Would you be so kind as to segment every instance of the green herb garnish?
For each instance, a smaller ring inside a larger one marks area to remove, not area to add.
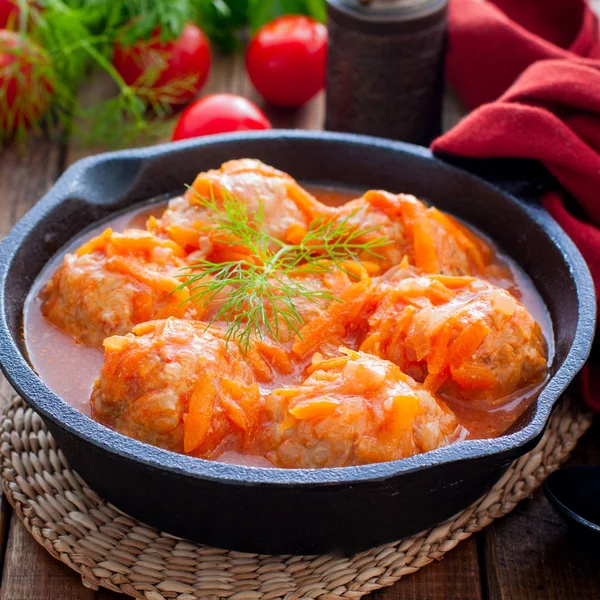
[[[135,44],[139,40],[147,40],[158,31],[162,42],[178,39],[186,23],[196,23],[217,47],[227,51],[241,48],[248,29],[252,32],[262,24],[282,14],[305,14],[321,20],[325,19],[325,0],[35,0],[14,0],[19,7],[19,16],[9,23],[9,28],[20,33],[23,39],[23,46],[1,51],[15,56],[15,66],[0,67],[0,80],[9,81],[12,71],[21,69],[32,82],[27,88],[30,92],[51,99],[42,103],[50,108],[41,115],[35,104],[9,100],[8,85],[0,86],[0,141],[14,137],[22,142],[30,135],[41,135],[44,129],[61,133],[75,133],[77,138],[89,145],[125,146],[156,141],[169,133],[172,123],[164,124],[174,110],[173,100],[180,96],[181,90],[189,87],[191,81],[174,80],[159,90],[153,86],[162,73],[160,56],[153,68],[147,71],[142,80],[127,84],[112,65],[113,51],[117,42],[124,47]],[[113,96],[99,99],[88,93],[87,103],[80,101],[92,78],[100,76],[112,81]],[[26,50],[32,44],[41,50],[30,61]]]
[[[236,342],[247,353],[252,337],[262,339],[265,333],[277,343],[280,338],[280,328],[284,324],[288,330],[299,336],[303,320],[295,305],[300,298],[320,306],[339,299],[326,290],[312,288],[294,275],[311,274],[322,274],[334,267],[346,272],[350,277],[357,278],[347,267],[349,262],[358,262],[360,255],[366,253],[374,257],[381,257],[375,250],[390,243],[384,236],[368,240],[360,239],[377,231],[378,227],[360,228],[350,222],[355,213],[338,220],[317,217],[310,225],[304,238],[297,244],[287,243],[268,234],[263,227],[264,216],[261,202],[256,214],[249,214],[246,204],[226,192],[218,203],[212,193],[210,198],[202,197],[195,192],[197,204],[210,210],[213,216],[213,223],[207,230],[224,238],[229,245],[244,247],[247,258],[219,263],[201,260],[187,268],[181,288],[187,287],[190,291],[190,300],[199,303],[215,302],[218,308],[208,325],[221,321],[226,323],[226,340]]]

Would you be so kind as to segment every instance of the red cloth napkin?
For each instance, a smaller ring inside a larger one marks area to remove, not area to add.
[[[587,261],[596,285],[597,299],[600,295],[600,31],[599,22],[584,0],[451,0],[449,11],[449,37],[446,69],[450,84],[466,106],[474,110],[451,130],[433,142],[432,149],[436,153],[478,158],[527,158],[541,161],[570,195],[575,206],[567,205],[558,185],[557,192],[546,195],[541,202],[574,241]],[[600,410],[600,369],[588,366],[581,379],[588,404]]]

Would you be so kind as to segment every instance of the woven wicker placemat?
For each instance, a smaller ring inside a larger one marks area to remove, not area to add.
[[[580,437],[591,424],[591,417],[579,401],[566,397],[552,415],[547,431],[536,448],[513,463],[491,491],[467,509],[433,529],[403,540],[383,545],[348,558],[329,556],[269,556],[223,550],[188,542],[153,529],[124,514],[98,497],[72,470],[39,416],[19,398],[15,398],[4,411],[1,436],[2,482],[4,493],[29,532],[52,555],[79,573],[85,586],[96,589],[100,586],[146,600],[226,598],[230,600],[263,600],[313,598],[324,600],[356,599],[377,589],[393,584],[401,578],[440,558],[462,540],[508,513],[566,459]]]

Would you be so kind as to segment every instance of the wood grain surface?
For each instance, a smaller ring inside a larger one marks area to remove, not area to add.
[[[512,514],[465,541],[439,561],[402,580],[394,586],[373,594],[373,600],[591,600],[600,598],[600,551],[583,546],[581,540],[571,538],[567,528],[553,511],[539,490],[532,498],[521,503]],[[125,597],[103,590],[95,592],[84,588],[77,574],[49,557],[11,513],[9,505],[0,497],[0,544],[1,597],[5,600],[114,600]],[[30,142],[24,157],[11,147],[0,152],[0,238],[4,236],[21,216],[47,191],[64,167],[90,151],[38,140]],[[241,58],[217,57],[206,92],[231,91],[257,99],[246,77]],[[325,101],[321,96],[299,111],[266,109],[275,127],[322,128]],[[580,443],[573,462],[600,464],[600,425],[597,421]],[[450,126],[461,113],[456,102],[449,98],[445,106],[445,123]],[[0,377],[0,402],[4,402],[10,392],[10,385]]]

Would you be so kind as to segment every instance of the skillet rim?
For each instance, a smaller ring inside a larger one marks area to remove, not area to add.
[[[315,131],[274,130],[262,132],[230,133],[143,148],[104,153],[82,159],[67,169],[50,189],[14,227],[0,244],[0,367],[17,392],[47,420],[67,432],[100,449],[152,468],[224,484],[277,487],[352,484],[393,478],[406,473],[457,462],[495,456],[501,459],[510,453],[522,454],[543,433],[555,403],[583,365],[591,350],[596,312],[596,302],[593,282],[587,265],[575,245],[555,221],[540,207],[526,203],[475,175],[446,163],[433,155],[428,149],[401,142],[360,135]],[[535,412],[530,423],[519,431],[493,439],[467,440],[408,458],[389,462],[337,468],[309,469],[292,469],[253,467],[215,462],[178,454],[143,443],[108,429],[69,405],[47,387],[33,369],[15,342],[6,319],[7,300],[6,293],[7,277],[16,254],[33,228],[47,217],[49,211],[68,198],[71,185],[89,169],[104,162],[133,160],[145,162],[189,149],[248,140],[264,140],[278,143],[299,140],[317,143],[339,143],[359,147],[377,147],[396,153],[417,156],[430,161],[436,170],[471,178],[479,185],[517,205],[553,241],[570,270],[578,301],[579,316],[573,342],[563,363],[545,384],[537,399]]]

